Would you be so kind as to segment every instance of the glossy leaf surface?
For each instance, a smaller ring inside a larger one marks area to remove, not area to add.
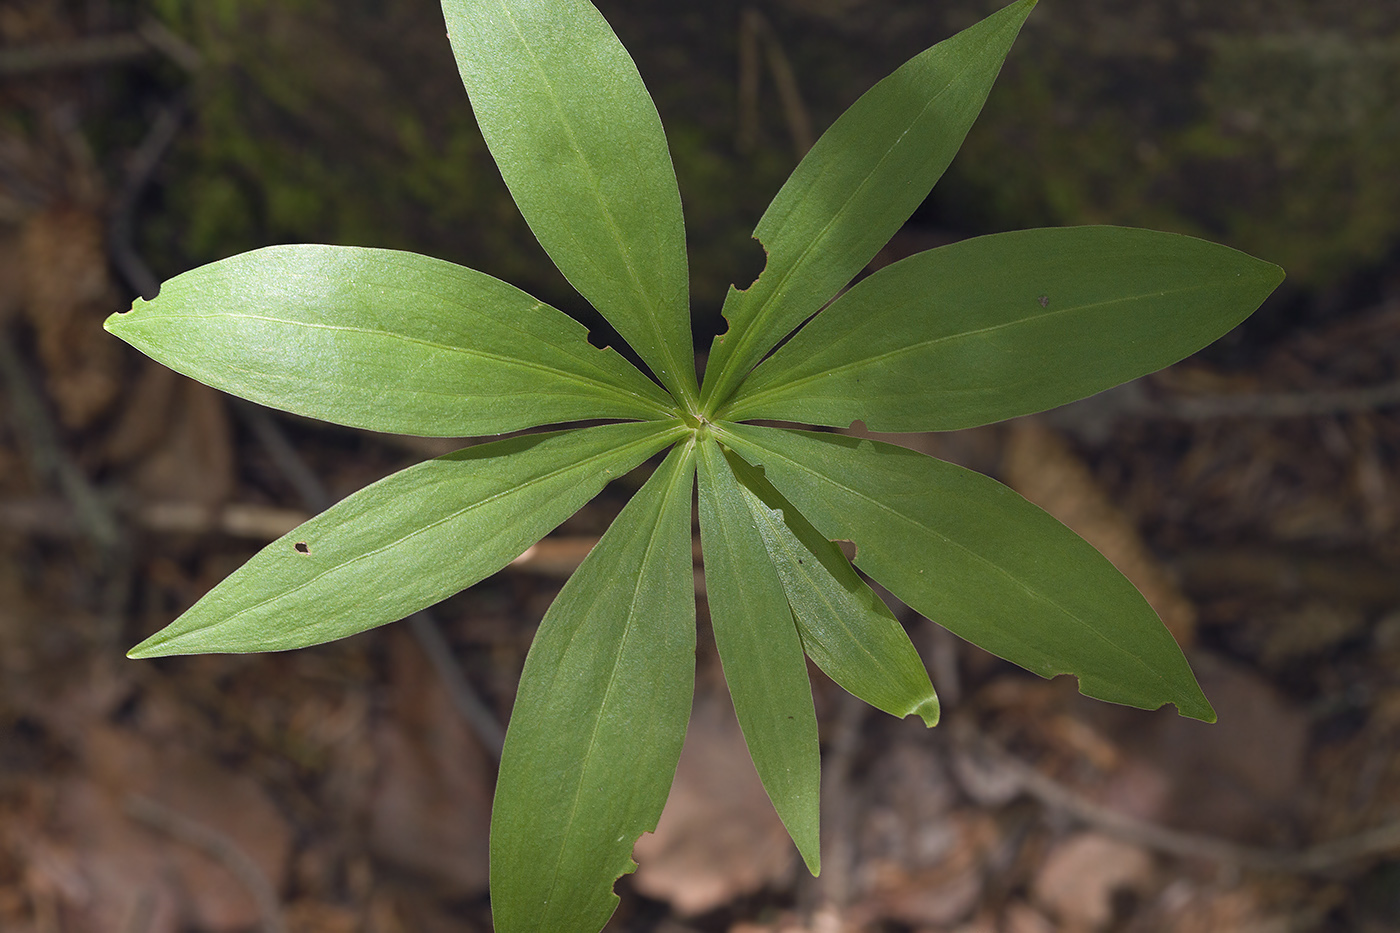
[[[709,412],[723,404],[749,370],[785,336],[826,303],[866,265],[915,210],[947,168],[977,116],[1013,42],[1036,0],[1020,0],[915,57],[863,95],[827,130],[794,171],[762,217],[754,233],[768,253],[766,268],[747,290],[731,289],[722,310],[730,330],[714,340],[702,395]]]
[[[731,454],[727,459],[739,483],[739,488],[785,590],[807,655],[837,684],[869,704],[899,718],[917,713],[929,728],[937,724],[941,710],[928,674],[905,630],[874,591],[861,579],[839,548],[820,534],[756,469]]]
[[[1214,722],[1215,716],[1173,638],[1140,594],[1105,558],[1070,530],[1008,488],[980,474],[893,445],[850,437],[725,423],[720,438],[749,461],[763,465],[766,477],[828,538],[853,540],[857,548],[856,565],[911,607],[976,645],[1045,677],[1068,672],[1077,676],[1083,694],[1149,710],[1171,702],[1186,716]]]
[[[403,618],[496,572],[597,494],[604,486],[678,438],[684,429],[659,423],[622,423],[564,432],[528,435],[473,447],[407,468],[361,490],[264,548],[175,621],[130,651],[131,658],[177,654],[273,651],[318,644]]]
[[[171,368],[228,393],[301,415],[372,430],[436,437],[492,434],[582,418],[664,419],[672,405],[662,391],[614,351],[591,347],[583,327],[563,313],[490,276],[451,263],[402,251],[317,245],[272,246],[199,267],[164,283],[157,298],[109,318],[105,328]]]
[[[443,0],[443,9],[458,67],[486,142],[524,218],[559,269],[632,346],[660,380],[681,401],[695,398],[695,374],[689,318],[687,261],[679,191],[659,117],[632,60],[602,16],[587,0]]]
[[[679,758],[691,704],[695,662],[695,608],[691,537],[691,505],[695,474],[693,444],[678,445],[623,511],[561,591],[542,621],[524,667],[504,748],[493,809],[491,843],[491,891],[495,929],[501,933],[594,931],[602,927],[618,903],[612,887],[618,876],[635,868],[630,851],[639,835],[656,827]]]
[[[1043,410],[1084,397],[1170,365],[1218,339],[1251,314],[1283,279],[1282,269],[1231,249],[1188,236],[1119,227],[1079,227],[1029,230],[980,237],[921,253],[879,270],[842,295],[752,373],[723,417],[735,420],[763,418],[848,427],[855,419],[878,431],[937,431],[970,427]]]
[[[707,597],[716,644],[737,717],[756,769],[777,812],[813,874],[819,871],[819,816],[820,756],[814,706],[801,639],[783,586],[739,486],[718,443],[707,437],[698,444],[699,480],[699,510]]]

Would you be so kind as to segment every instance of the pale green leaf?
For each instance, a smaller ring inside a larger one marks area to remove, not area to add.
[[[916,713],[930,728],[938,723],[940,707],[926,669],[903,627],[873,590],[860,578],[839,548],[816,530],[756,469],[731,454],[727,458],[787,596],[807,655],[838,685],[875,707],[900,718]]]
[[[271,246],[200,267],[165,282],[154,301],[137,301],[130,311],[109,316],[105,328],[167,366],[231,394],[309,417],[378,431],[433,436],[495,434],[551,423],[593,418],[662,419],[675,416],[666,394],[614,351],[591,347],[584,328],[565,314],[488,275],[443,261],[401,251],[319,245]]]
[[[1252,313],[1283,278],[1282,269],[1223,246],[1182,235],[1119,227],[1078,227],[1029,230],[984,236],[917,254],[874,273],[835,301],[752,373],[722,415],[726,420],[771,419],[848,427],[855,419],[878,431],[937,431],[970,427],[1051,408],[1092,394],[1172,364],[1218,339]]]
[[[678,400],[689,403],[697,395],[689,318],[687,262],[679,192],[659,116],[628,53],[598,11],[586,0],[443,0],[442,5],[458,67],[488,146],[523,216],[553,261],[579,292],[614,326]]]
[[[492,817],[490,870],[493,918],[498,933],[592,933],[602,927],[617,905],[613,882],[635,866],[630,857],[634,842],[643,832],[655,830],[684,741],[693,688],[695,657],[695,604],[691,541],[691,507],[694,472],[693,443],[679,444],[622,512],[562,590],[546,614],[526,660],[504,748]]]
[[[1018,0],[997,13],[914,57],[862,96],[825,133],[794,171],[760,220],[754,234],[768,253],[765,270],[747,290],[730,289],[722,310],[730,330],[715,339],[706,371],[702,399],[708,412],[723,404],[748,371],[779,341],[836,295],[875,255],[921,203],[952,160],[980,110],[1014,40],[1037,0]]]
[[[813,700],[801,640],[784,588],[737,482],[719,445],[707,437],[699,443],[699,512],[707,598],[716,644],[737,717],[756,769],[772,803],[813,875],[819,871],[819,815],[820,753]]]
[[[1178,646],[1144,599],[1110,563],[1077,535],[1006,487],[982,475],[900,447],[846,436],[725,423],[717,428],[721,439],[749,461],[763,466],[767,478],[828,538],[852,540],[857,548],[855,564],[914,609],[984,649],[1046,677],[1067,673],[1077,676],[1083,694],[1149,710],[1172,702],[1183,715],[1214,722],[1215,717]]]
[[[264,548],[175,621],[134,648],[130,657],[283,650],[326,642],[405,617],[496,572],[592,498],[606,485],[680,437],[685,431],[674,423],[622,423],[563,432],[527,435],[473,447],[411,467],[366,487]]]

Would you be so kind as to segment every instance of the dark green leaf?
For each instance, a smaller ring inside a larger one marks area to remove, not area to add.
[[[500,0],[443,0],[442,4],[458,67],[487,143],[516,202],[535,235],[565,276],[617,329],[677,399],[684,403],[695,398],[695,375],[689,319],[687,262],[679,192],[660,120],[634,64],[606,21],[587,0],[511,3]]]
[[[845,293],[753,372],[722,416],[729,421],[762,418],[845,426],[857,419],[879,431],[934,431],[964,428],[1044,410],[1103,390],[1174,363],[1218,339],[1254,311],[1284,277],[1280,268],[1223,246],[1176,234],[1118,227],[1081,227],[1019,231],[982,237],[921,253],[878,271]]]
[[[820,757],[814,707],[801,640],[782,583],[727,460],[712,437],[699,443],[699,510],[707,598],[716,643],[737,716],[755,767],[777,812],[813,874],[819,872],[819,813]]]
[[[767,478],[828,538],[853,540],[857,548],[856,565],[913,608],[982,648],[1046,677],[1064,673],[1076,674],[1083,694],[1148,710],[1173,702],[1183,715],[1214,722],[1215,716],[1173,638],[1140,594],[1107,560],[1074,533],[1006,487],[980,474],[896,446],[844,436],[724,423],[719,438],[751,462],[762,464]]]
[[[746,291],[730,290],[722,310],[730,329],[714,341],[701,398],[710,412],[724,403],[749,370],[786,335],[825,304],[868,263],[924,199],[950,163],[977,116],[1015,38],[1037,0],[1020,0],[915,57],[865,94],[832,125],[794,171],[763,216],[753,234],[767,250],[768,262],[761,276]]]
[[[675,416],[667,395],[615,352],[591,347],[581,324],[513,287],[480,272],[412,253],[368,248],[302,245],[269,247],[203,266],[164,283],[158,297],[107,319],[107,329],[169,367],[229,393],[301,415],[372,430],[434,436],[493,434],[583,418],[657,419]]]
[[[491,892],[495,929],[501,933],[592,933],[602,927],[618,903],[612,887],[618,876],[635,868],[630,851],[642,832],[655,830],[684,740],[693,687],[695,658],[695,604],[691,541],[691,501],[694,472],[693,443],[677,446],[620,515],[562,590],[542,621],[524,668],[504,749],[493,810],[491,840]]]
[[[860,578],[838,547],[819,533],[764,477],[761,472],[731,454],[727,459],[786,592],[806,653],[823,671],[846,690],[879,709],[901,718],[916,713],[930,728],[938,723],[940,708],[928,675],[904,628],[870,587]]]
[[[554,433],[522,436],[470,448],[405,469],[359,491],[263,549],[175,621],[131,650],[130,657],[282,650],[326,642],[405,617],[496,572],[597,494],[607,484],[684,434],[674,423],[625,423]]]

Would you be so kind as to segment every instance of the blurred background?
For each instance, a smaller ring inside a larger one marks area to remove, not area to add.
[[[862,708],[813,671],[824,749],[824,875],[807,878],[748,765],[701,615],[696,717],[662,826],[642,841],[611,930],[666,933],[1039,933],[1043,931],[1388,931],[1400,928],[1400,5],[1360,0],[1045,0],[1030,18],[978,123],[942,183],[874,264],[975,234],[1039,225],[1126,223],[1206,236],[1285,266],[1289,280],[1246,324],[1203,353],[1163,372],[1056,412],[985,429],[896,440],[998,477],[1084,534],[1142,588],[1186,650],[1221,720],[1214,726],[1082,700],[1065,677],[1048,683],[1008,666],[900,608],[945,703],[944,725],[933,731]],[[467,443],[372,435],[251,408],[168,372],[101,331],[102,318],[186,268],[269,243],[312,241],[415,249],[493,273],[605,330],[551,266],[518,215],[479,137],[432,0],[5,0],[0,7],[0,929],[10,933],[370,933],[487,931],[486,832],[498,742],[532,633],[554,593],[647,472],[623,478],[510,569],[412,620],[319,648],[281,655],[126,661],[124,650],[174,617],[258,549],[327,503],[403,466]],[[749,283],[763,263],[751,227],[806,147],[857,96],[903,60],[995,9],[984,0],[709,0],[705,3],[598,0],[646,78],[668,131],[687,215],[696,334],[707,347],[727,285]]]

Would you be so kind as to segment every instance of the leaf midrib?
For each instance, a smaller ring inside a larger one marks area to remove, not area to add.
[[[1112,648],[1134,659],[1145,670],[1166,687],[1166,680],[1159,674],[1136,653],[1116,643],[1076,614],[1066,609],[1047,595],[1033,589],[1003,567],[939,531],[902,514],[881,502],[824,474],[816,474],[804,465],[777,451],[760,443],[750,440],[755,446],[805,472],[811,472],[835,486],[868,503],[887,515],[923,530],[952,547],[964,553],[979,563],[986,565],[1037,601],[1045,603]],[[1059,673],[1073,673],[1073,671],[1062,671]]]
[[[614,447],[525,481],[458,509],[378,547],[332,565],[302,583],[274,595],[225,617],[221,625],[225,625],[237,618],[292,595],[314,584],[322,578],[402,544],[439,526],[506,496],[520,492],[571,471],[581,470],[602,459],[619,456],[625,451],[652,443],[669,431]],[[530,514],[538,513],[538,508]]]
[[[146,315],[142,322],[242,319],[332,331],[353,333],[396,340],[470,358],[476,358],[560,377],[565,381],[606,391],[610,394],[624,393],[627,398],[651,407],[659,414],[670,416],[674,414],[650,399],[622,385],[557,368],[525,358],[509,356],[473,348],[450,345],[391,331],[358,326],[291,320],[272,316],[233,312],[222,312],[217,314],[197,315]],[[553,347],[563,353],[568,351]]]
[[[621,231],[602,194],[600,178],[583,149],[554,87],[533,48],[527,40],[518,20],[506,3],[500,2],[499,6],[533,65],[540,82],[546,90],[555,110],[568,142],[584,172],[597,205],[611,235],[618,254],[622,259],[635,294],[643,300],[640,319],[650,332],[654,344],[661,352],[677,380],[683,380],[683,367],[678,366],[669,343],[660,332],[656,311],[657,303],[643,284]]]
[[[602,700],[597,706],[591,727],[584,762],[590,761],[597,743],[601,722],[616,683],[621,660],[637,618],[636,608],[644,580],[648,578],[645,568],[649,565],[659,537],[657,530],[665,515],[678,481],[690,472],[682,466],[677,468],[667,488],[659,499],[657,511],[653,520],[652,533],[644,549],[627,612],[627,620],[608,677]],[[566,842],[560,846],[559,855],[554,864],[545,903],[549,904],[557,887],[564,846],[567,842],[579,808],[586,764],[580,771],[567,818],[564,823],[563,837]],[[576,627],[563,654],[567,653],[584,626]],[[601,590],[590,602],[588,612],[580,613],[585,617],[604,595]],[[561,671],[557,670],[550,686],[559,679]]]
[[[778,528],[777,513],[747,492],[741,484],[741,488],[749,502],[751,513],[773,531],[773,540],[787,558],[789,569],[812,584],[810,589],[830,611],[830,615],[841,627],[864,655],[884,672],[890,670],[861,640],[855,637],[854,630],[847,622],[844,615],[826,595],[825,590],[815,584],[815,574],[806,570],[798,570],[796,566],[804,566],[801,561],[796,559],[795,552],[787,539]],[[798,613],[794,610],[793,615],[798,621],[799,636],[803,633]],[[814,560],[820,564],[820,557],[808,549]],[[762,509],[762,514],[755,508],[755,503]],[[800,541],[793,533],[793,539]],[[791,596],[789,602],[791,608]]]
[[[746,325],[739,322],[731,322],[744,327],[730,359],[739,358],[748,353],[761,328],[774,313],[769,310],[787,294],[785,290],[791,277],[806,262],[808,254],[825,242],[832,226],[845,214],[857,197],[867,186],[903,140],[924,117],[927,112],[970,68],[958,71],[929,99],[916,117],[908,122],[907,126],[881,156],[879,160],[866,174],[816,236],[810,240],[779,278]],[[730,398],[737,388],[730,390]],[[726,397],[721,403],[728,402]]]
[[[946,342],[970,339],[1015,327],[1028,326],[1068,314],[1087,311],[1154,297],[1164,298],[1213,289],[1218,282],[1171,289],[1153,291],[1062,308],[979,328],[963,331],[899,346],[885,352],[859,358],[837,366],[826,367],[809,375],[785,380],[775,385],[735,398],[728,409],[741,411],[752,409],[766,399],[790,395],[794,390],[820,380],[858,368],[871,366],[905,355],[923,351]],[[860,337],[861,329],[856,329],[848,333],[837,342],[830,343],[827,348],[835,348]],[[722,412],[716,417],[723,417],[728,412]],[[780,376],[768,376],[771,381]],[[810,358],[803,363],[813,362]]]

